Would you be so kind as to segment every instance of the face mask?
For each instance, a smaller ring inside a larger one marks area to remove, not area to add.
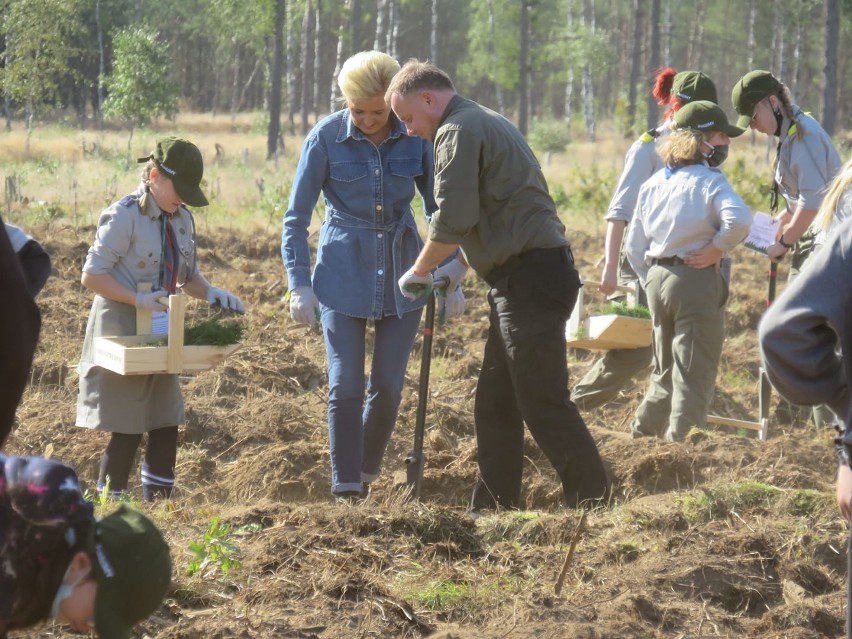
[[[63,577],[63,581],[58,588],[52,603],[50,614],[50,618],[55,621],[59,621],[59,616],[61,603],[72,594],[74,589],[85,577],[85,575],[73,583],[68,583],[64,581],[65,577]]]
[[[707,162],[710,167],[718,167],[728,158],[729,145],[719,145],[713,146],[708,144],[706,145],[711,147],[712,151],[707,154],[703,154]]]

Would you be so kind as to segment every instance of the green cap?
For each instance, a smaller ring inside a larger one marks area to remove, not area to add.
[[[155,152],[146,157],[137,159],[141,163],[152,159],[157,167],[171,179],[177,193],[184,202],[192,206],[207,206],[209,202],[201,190],[200,185],[203,174],[203,160],[200,150],[189,141],[175,137],[165,137],[157,141]]]
[[[702,132],[719,131],[725,133],[731,137],[737,137],[743,133],[744,129],[730,124],[724,111],[716,103],[701,100],[692,102],[682,107],[673,117],[677,128],[691,128]]]
[[[96,522],[91,528],[87,544],[87,549],[92,559],[97,586],[95,609],[95,625],[98,636],[102,639],[127,639],[134,624],[146,618],[159,606],[167,592],[171,581],[171,562],[169,548],[162,535],[153,522],[140,512],[123,505],[118,510]]]
[[[671,92],[684,103],[691,102],[697,100],[707,100],[713,102],[717,102],[717,94],[715,85],[709,77],[702,73],[697,71],[682,71],[675,75],[672,82]]]
[[[760,70],[754,70],[743,76],[734,86],[732,93],[732,100],[734,108],[739,115],[737,123],[739,127],[748,127],[753,116],[754,110],[758,102],[777,91],[781,87],[781,83],[768,71]]]

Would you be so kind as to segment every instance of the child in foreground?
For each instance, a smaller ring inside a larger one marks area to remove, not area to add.
[[[75,471],[64,463],[38,457],[12,457],[0,453],[0,639],[6,639],[8,631],[29,627],[49,619],[82,632],[94,632],[103,639],[127,639],[133,625],[149,616],[160,604],[169,587],[171,575],[169,548],[158,529],[145,515],[124,505],[103,519],[95,518],[92,504],[83,498]]]

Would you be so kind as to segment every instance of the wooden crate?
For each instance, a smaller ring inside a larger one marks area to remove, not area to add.
[[[94,344],[94,364],[122,375],[135,375],[165,373],[198,372],[207,370],[221,363],[224,359],[242,346],[238,343],[223,347],[213,346],[185,346],[183,342],[186,295],[169,295],[169,322],[167,338],[151,335],[151,311],[137,310],[137,336],[96,337]]]
[[[584,297],[584,289],[581,288],[571,317],[566,326],[566,340],[568,347],[573,348],[593,350],[631,349],[651,346],[652,320],[616,315],[585,316],[583,311]],[[628,293],[638,297],[636,287],[618,287],[619,291]]]

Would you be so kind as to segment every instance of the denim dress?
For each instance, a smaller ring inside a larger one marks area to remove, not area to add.
[[[324,306],[353,317],[379,319],[386,315],[401,315],[424,306],[425,300],[407,301],[398,289],[397,281],[413,264],[423,244],[417,229],[411,207],[416,187],[423,198],[428,218],[437,208],[433,194],[433,160],[431,142],[406,135],[404,127],[394,115],[389,115],[393,131],[377,148],[352,122],[347,108],[326,117],[316,125],[305,140],[283,225],[282,254],[290,288],[312,286],[317,297]],[[313,210],[321,192],[324,198],[325,217],[320,230],[316,262],[312,278],[308,232]]]

